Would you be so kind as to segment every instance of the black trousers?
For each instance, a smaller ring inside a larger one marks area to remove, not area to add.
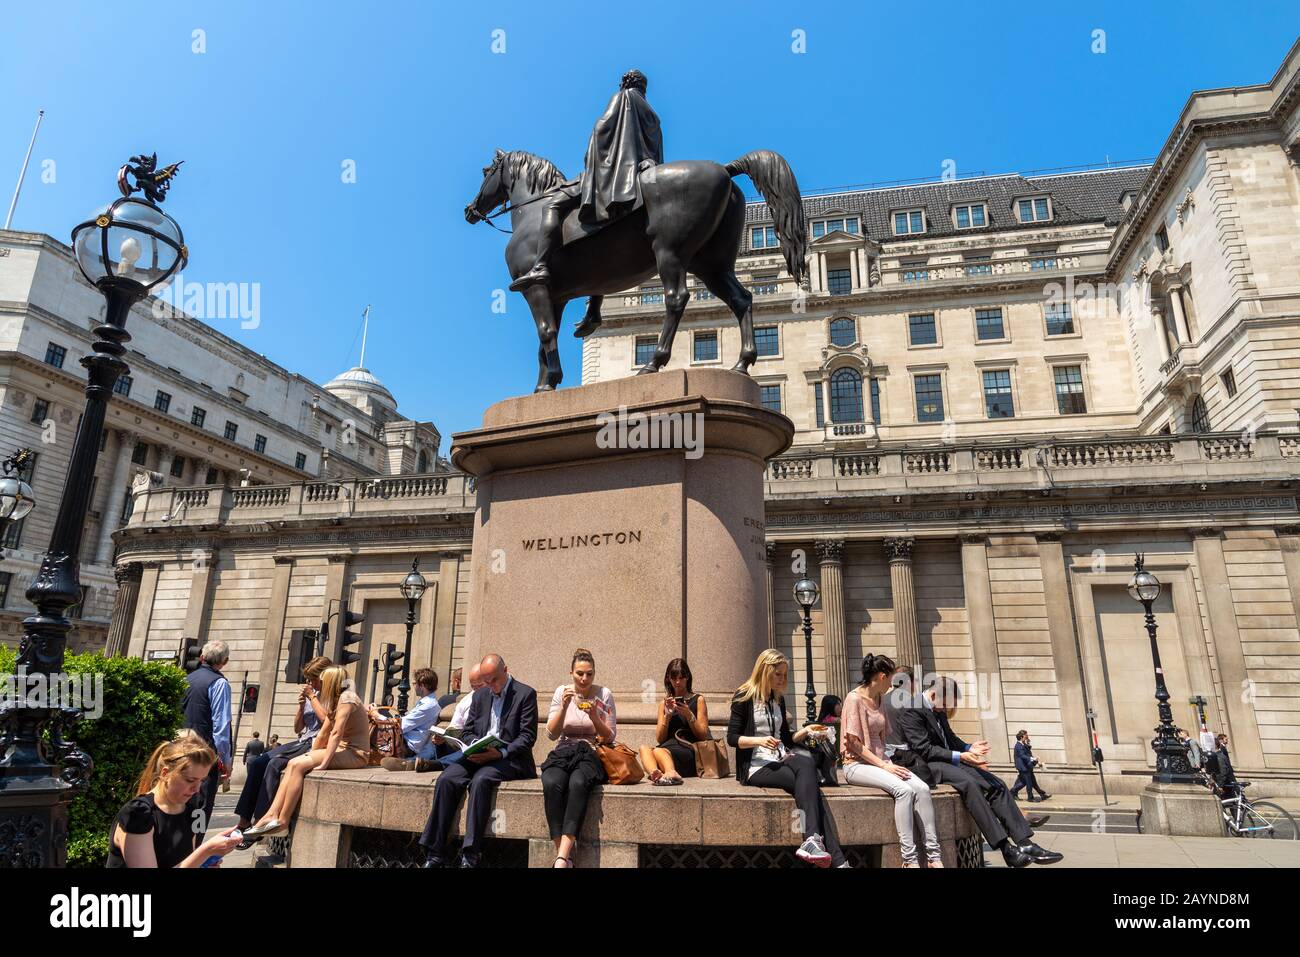
[[[217,793],[220,785],[220,767],[215,761],[202,787],[204,806],[203,826],[205,831],[209,830]]]
[[[580,832],[592,789],[607,781],[607,775],[594,749],[584,741],[562,745],[553,750],[542,765],[541,776],[545,811],[551,840],[556,840],[565,835],[577,838]]]
[[[795,803],[803,818],[803,833],[805,838],[814,834],[821,834],[826,850],[831,854],[832,866],[839,867],[846,859],[838,841],[833,818],[820,789],[820,776],[815,762],[811,755],[796,752],[789,755],[784,762],[765,765],[751,775],[746,783],[756,786],[781,789],[794,797]]]
[[[963,764],[957,765],[939,762],[930,762],[929,767],[937,783],[952,785],[959,793],[965,806],[987,842],[996,848],[1009,837],[1019,845],[1032,839],[1033,832],[1014,801],[1004,782],[989,772]]]
[[[435,785],[433,806],[419,843],[432,854],[444,855],[447,838],[457,818],[461,800],[468,790],[467,822],[462,843],[462,852],[471,859],[477,855],[481,840],[485,837],[497,786],[502,782],[529,776],[522,773],[504,757],[495,761],[479,765],[464,760],[442,770]]]
[[[1032,800],[1036,790],[1041,795],[1045,796],[1046,792],[1037,784],[1033,769],[1032,768],[1027,770],[1019,770],[1017,780],[1011,789],[1011,793],[1013,797],[1023,788],[1027,788],[1029,798]]]
[[[299,742],[295,741],[281,745],[248,761],[246,779],[236,806],[236,812],[239,818],[254,822],[268,811],[277,790],[280,777],[289,760],[310,750],[311,742]]]

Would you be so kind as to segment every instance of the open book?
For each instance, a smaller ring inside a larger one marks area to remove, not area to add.
[[[441,763],[445,766],[461,762],[465,757],[492,748],[498,748],[504,746],[504,741],[494,734],[488,734],[472,742],[468,742],[461,740],[456,736],[459,732],[455,729],[449,729],[435,726],[431,731],[431,735],[441,736],[444,742],[455,749],[452,753],[439,759]]]

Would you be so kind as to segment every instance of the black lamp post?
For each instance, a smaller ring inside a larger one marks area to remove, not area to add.
[[[413,560],[412,568],[400,586],[401,593],[408,600],[408,614],[406,620],[406,639],[402,678],[398,686],[398,711],[404,714],[408,708],[410,686],[410,665],[412,650],[412,640],[416,605],[427,588],[427,582],[418,571],[418,558]]]
[[[12,522],[19,521],[26,517],[34,509],[35,502],[31,487],[23,478],[24,472],[34,453],[29,449],[20,448],[0,465],[3,471],[3,478],[0,478],[0,533]]]
[[[1161,593],[1161,584],[1154,574],[1144,569],[1144,555],[1138,554],[1135,559],[1134,573],[1128,586],[1129,595],[1144,606],[1145,623],[1150,642],[1155,675],[1156,697],[1160,722],[1151,745],[1156,755],[1156,771],[1153,777],[1154,782],[1191,784],[1195,782],[1185,745],[1179,739],[1172,720],[1172,714],[1157,642],[1157,630],[1152,606]]]
[[[78,559],[107,405],[119,376],[130,372],[122,357],[130,337],[124,328],[132,306],[186,265],[187,253],[179,225],[159,207],[180,164],[156,170],[156,157],[136,156],[117,173],[121,197],[72,230],[72,246],[83,276],[100,290],[107,304],[105,322],[95,328],[92,352],[80,361],[87,370],[86,404],[73,444],[64,486],[48,548],[37,575],[25,594],[37,612],[25,619],[16,666],[20,674],[49,676],[61,674],[70,623],[64,612],[81,599]],[[66,862],[67,804],[89,782],[93,763],[67,736],[83,714],[78,708],[50,707],[48,700],[29,698],[25,680],[17,687],[16,701],[0,708],[0,867],[63,866]]]
[[[819,599],[820,589],[817,581],[805,576],[794,583],[794,598],[803,609],[803,627],[805,642],[806,668],[807,681],[805,694],[806,700],[807,723],[816,722],[816,694],[813,679],[812,633],[811,610]]]

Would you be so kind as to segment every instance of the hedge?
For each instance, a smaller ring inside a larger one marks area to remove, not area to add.
[[[69,675],[88,674],[103,675],[102,716],[92,720],[81,720],[71,737],[95,761],[90,786],[69,805],[68,867],[103,867],[107,855],[109,828],[123,804],[136,794],[135,788],[148,757],[158,744],[173,737],[183,721],[179,704],[186,689],[185,673],[173,664],[123,657],[106,658],[101,654],[66,654],[64,669]],[[12,649],[0,645],[0,674],[13,673],[16,655]]]

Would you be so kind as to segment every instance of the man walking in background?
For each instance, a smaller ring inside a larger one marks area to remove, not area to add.
[[[204,812],[202,827],[205,832],[211,818],[219,784],[228,780],[233,767],[231,733],[231,692],[229,682],[221,673],[228,663],[229,653],[226,642],[215,640],[207,643],[201,648],[201,665],[186,677],[188,687],[182,699],[183,727],[192,729],[213,747],[218,759],[203,786]]]

